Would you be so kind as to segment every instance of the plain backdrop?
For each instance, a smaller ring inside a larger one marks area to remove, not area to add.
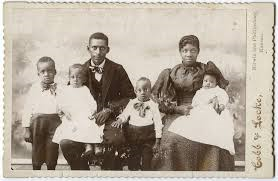
[[[134,62],[138,62],[135,67],[139,67],[137,68],[144,71],[144,65],[141,64],[140,61],[146,61],[150,60],[149,68],[153,66],[151,63],[156,62],[156,66],[154,70],[151,74],[148,74],[153,81],[158,72],[160,72],[164,68],[168,68],[159,63],[161,57],[156,59],[157,55],[152,55],[151,56],[152,52],[156,52],[167,60],[167,65],[171,64],[174,65],[181,61],[180,60],[178,53],[177,45],[178,41],[182,35],[191,33],[195,34],[200,38],[201,44],[201,50],[199,60],[206,62],[208,59],[217,61],[219,65],[226,65],[222,62],[223,59],[231,61],[240,59],[242,49],[236,45],[231,45],[231,49],[239,51],[234,57],[230,59],[227,58],[233,56],[223,57],[214,57],[218,52],[213,52],[209,48],[213,49],[213,43],[204,45],[203,44],[211,42],[209,38],[213,38],[218,45],[220,45],[221,41],[225,42],[225,39],[221,36],[228,32],[226,31],[219,31],[226,27],[219,28],[220,22],[215,22],[215,29],[208,31],[216,34],[213,36],[206,36],[205,33],[208,29],[203,28],[202,32],[197,32],[194,29],[190,30],[186,27],[186,32],[179,29],[181,33],[173,33],[171,38],[171,42],[166,38],[162,35],[158,33],[160,38],[155,38],[150,43],[148,40],[153,38],[152,36],[148,37],[143,37],[147,34],[144,32],[149,30],[142,27],[143,35],[139,36],[141,41],[144,39],[149,39],[144,43],[136,46],[129,41],[134,33],[138,33],[135,28],[134,32],[129,32],[131,36],[123,40],[121,34],[114,37],[113,29],[107,33],[111,40],[111,51],[108,55],[108,57],[124,65],[128,73],[131,72],[130,76],[133,83],[138,77],[142,75],[146,75],[146,72],[142,71],[141,72],[135,71],[130,67],[128,65],[131,59]],[[61,55],[58,53],[53,55],[49,54],[49,56],[53,56],[57,60],[57,68],[66,72],[67,66],[75,62],[82,62],[88,59],[88,55],[86,51],[87,40],[89,35],[94,28],[90,26],[90,28],[84,28],[84,33],[82,33],[82,38],[78,37],[76,43],[80,45],[80,49],[76,50],[73,45],[72,49],[66,54]],[[41,38],[41,42],[37,42],[39,46],[45,47],[43,52],[45,52],[53,50],[58,47],[48,47],[46,43],[44,46],[43,39],[46,38],[54,42],[51,42],[57,46],[59,41],[59,45],[63,47],[59,47],[61,51],[59,52],[65,52],[62,48],[69,46],[68,41],[73,40],[76,32],[74,32],[74,28],[69,31],[61,30],[61,32],[57,31],[55,32],[59,33],[59,37],[64,38],[65,47],[59,39],[55,44],[55,40],[51,39],[51,37],[41,37],[37,34],[36,36]],[[35,58],[30,60],[30,65],[34,65],[33,61],[42,55],[36,52],[31,52],[29,56]],[[3,81],[3,75],[4,74],[0,73],[0,86],[3,93]],[[242,58],[241,61],[235,64],[232,72],[238,70],[238,65],[243,62]],[[162,45],[156,40],[160,40],[165,41],[161,44],[167,45],[165,49],[161,48]],[[141,51],[146,51],[149,49],[151,50],[150,54],[144,54],[144,57]],[[3,65],[4,51],[1,51],[1,55],[0,59]],[[230,28],[233,26],[240,25],[240,20],[234,24],[232,20],[231,22],[232,24]],[[39,26],[45,26],[45,31],[55,31],[48,29],[49,26],[41,25],[37,22]],[[225,66],[220,66],[223,71],[227,72],[231,69],[225,69]],[[31,79],[27,78],[28,73],[25,80],[34,81],[33,76],[28,77]],[[140,47],[140,51],[139,49],[132,50],[133,46]],[[181,20],[181,22],[188,23],[189,19],[184,19],[186,20]],[[0,115],[3,121],[3,110],[2,108]],[[162,26],[162,24],[160,28],[172,28],[169,26]],[[3,142],[1,139],[0,143],[0,147],[3,148]],[[3,25],[0,32],[3,38]],[[4,123],[0,122],[1,130],[3,129],[3,124]],[[102,31],[106,29],[105,27],[101,27],[104,28],[95,31]],[[84,27],[86,24],[86,22],[80,22]],[[0,66],[0,71],[3,72],[3,66]],[[3,94],[0,94],[1,101],[3,100]],[[130,55],[123,52],[131,53],[132,57],[127,55]],[[221,47],[216,51],[222,51]],[[225,2],[223,1],[212,1],[215,2]],[[0,106],[3,107],[3,103],[2,101]],[[235,29],[235,31],[239,31],[241,29]],[[225,52],[225,54],[229,54],[231,52]],[[124,43],[122,47],[120,43]],[[126,31],[131,31],[130,28]],[[61,77],[66,75],[61,74]],[[114,22],[117,24],[121,22]],[[122,33],[125,34],[124,29]],[[251,2],[250,0],[245,2]],[[53,34],[52,36],[58,36]],[[1,40],[2,44],[3,44],[2,38]],[[220,42],[216,41],[220,39]],[[60,81],[63,81],[62,77]],[[276,149],[274,153],[277,153]],[[113,179],[116,180],[121,180],[119,179]],[[171,21],[170,21],[172,23],[176,23]],[[240,67],[245,67],[244,66],[239,66]],[[238,72],[243,72],[239,70]],[[31,75],[35,73],[34,71]],[[89,24],[87,21],[87,25]],[[238,35],[242,33],[236,34]],[[241,45],[239,42],[239,46]],[[70,35],[71,37],[67,36]]]
[[[95,32],[104,32],[109,38],[110,52],[106,55],[110,59],[124,66],[133,84],[142,76],[148,77],[154,83],[160,72],[164,69],[173,67],[181,62],[178,45],[182,36],[194,34],[200,39],[200,52],[197,61],[205,63],[212,61],[218,66],[226,79],[230,81],[228,93],[233,99],[230,112],[238,118],[235,122],[235,128],[239,138],[245,133],[245,97],[246,47],[246,11],[237,9],[230,10],[226,9],[190,8],[181,9],[167,8],[160,9],[156,8],[128,8],[94,9],[78,8],[64,9],[60,8],[46,9],[38,8],[29,9],[20,8],[13,10],[12,21],[7,23],[9,34],[12,39],[12,64],[13,68],[12,77],[13,104],[12,135],[12,158],[31,158],[25,150],[30,150],[30,145],[23,140],[23,131],[20,127],[22,109],[26,99],[26,94],[31,84],[38,79],[36,63],[41,56],[51,56],[56,63],[57,74],[55,80],[60,84],[66,84],[68,80],[68,67],[75,63],[83,63],[90,58],[87,49],[89,36]],[[240,145],[236,144],[236,160],[244,160],[244,135]]]

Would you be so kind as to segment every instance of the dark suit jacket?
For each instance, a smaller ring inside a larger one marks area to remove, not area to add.
[[[100,103],[101,108],[106,108],[110,106],[117,107],[121,107],[121,106],[125,107],[129,100],[135,98],[135,96],[134,89],[128,76],[122,65],[116,63],[106,58],[104,68],[104,72],[102,76],[102,90],[101,97],[102,101]],[[87,79],[85,84],[89,89],[92,95],[96,100],[98,96],[93,84],[92,75],[93,74],[89,68],[90,64],[91,65],[90,61],[92,60],[88,60],[84,65],[87,73],[86,79]]]
[[[134,89],[128,76],[122,65],[116,63],[106,58],[104,68],[104,72],[102,76],[101,99],[101,101],[97,102],[98,106],[98,111],[100,111],[104,108],[111,108],[113,113],[110,118],[106,123],[104,133],[104,139],[110,139],[106,142],[112,143],[110,142],[116,142],[120,140],[110,140],[113,139],[117,139],[114,132],[118,131],[111,127],[111,122],[115,120],[115,118],[120,112],[120,111],[124,109],[129,101],[131,99],[135,98]],[[85,84],[89,89],[93,97],[97,100],[98,96],[95,86],[95,82],[92,78],[94,73],[88,68],[91,64],[91,60],[89,60],[84,64],[87,74],[86,79],[87,79]],[[111,135],[112,136],[106,136]]]

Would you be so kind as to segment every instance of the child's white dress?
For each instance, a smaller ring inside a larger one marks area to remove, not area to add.
[[[193,141],[216,146],[228,150],[231,154],[235,154],[234,143],[233,144],[234,128],[233,121],[232,117],[227,109],[223,110],[220,115],[214,110],[213,105],[208,101],[216,96],[220,104],[227,105],[229,98],[225,90],[217,86],[215,88],[205,89],[201,88],[201,89],[197,91],[192,101],[193,109],[190,110],[190,115],[186,116],[181,116],[174,120],[168,130],[172,132],[182,136]]]
[[[57,101],[58,109],[66,114],[70,114],[71,120],[67,119],[66,116],[62,116],[62,124],[57,128],[54,136],[52,142],[59,143],[62,139],[67,139],[78,142],[87,143],[102,143],[103,130],[104,126],[99,127],[95,122],[95,119],[91,120],[90,121],[89,117],[93,112],[97,110],[97,106],[95,101],[91,95],[89,89],[85,86],[78,88],[74,88],[70,86],[66,86],[59,94],[57,97]]]

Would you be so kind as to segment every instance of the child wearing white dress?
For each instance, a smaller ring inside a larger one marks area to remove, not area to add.
[[[188,116],[181,116],[176,119],[171,125],[168,130],[172,132],[182,136],[193,141],[216,146],[228,150],[231,154],[235,154],[234,143],[233,144],[234,129],[232,116],[231,116],[226,108],[229,98],[227,94],[224,89],[220,88],[217,84],[217,75],[207,73],[204,76],[202,89],[198,90],[193,98],[192,103],[192,108]]]
[[[69,85],[64,88],[57,97],[58,112],[59,112],[62,120],[62,124],[57,128],[55,134],[53,138],[53,142],[58,143],[63,140],[71,140],[77,142],[84,143],[85,151],[83,155],[88,153],[95,152],[95,154],[100,154],[101,150],[100,144],[102,141],[103,130],[104,126],[98,126],[95,122],[94,118],[94,114],[97,110],[97,106],[95,101],[91,95],[89,89],[84,85],[84,73],[83,68],[81,64],[73,64],[69,69]]]

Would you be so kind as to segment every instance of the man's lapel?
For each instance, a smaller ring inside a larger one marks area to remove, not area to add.
[[[91,62],[90,58],[88,61],[86,61],[83,67],[85,68],[86,72],[86,74],[87,72],[89,76],[89,72],[91,72],[89,68],[90,64],[90,60]]]
[[[88,83],[86,83],[91,93],[95,99],[97,98],[96,91],[94,87],[94,79],[92,77],[94,76],[90,68],[89,67],[91,64],[91,60],[87,60],[89,61],[85,62],[84,67],[87,74],[87,78],[86,82]]]
[[[107,95],[111,82],[112,78],[114,74],[114,69],[112,69],[113,67],[110,60],[108,59],[105,60],[104,71],[102,79],[102,89],[103,101],[105,101]]]
[[[85,68],[87,72],[89,81],[90,84],[91,82],[91,77],[93,73],[92,72],[90,68],[89,68],[91,65],[91,60],[88,60],[85,64]]]

